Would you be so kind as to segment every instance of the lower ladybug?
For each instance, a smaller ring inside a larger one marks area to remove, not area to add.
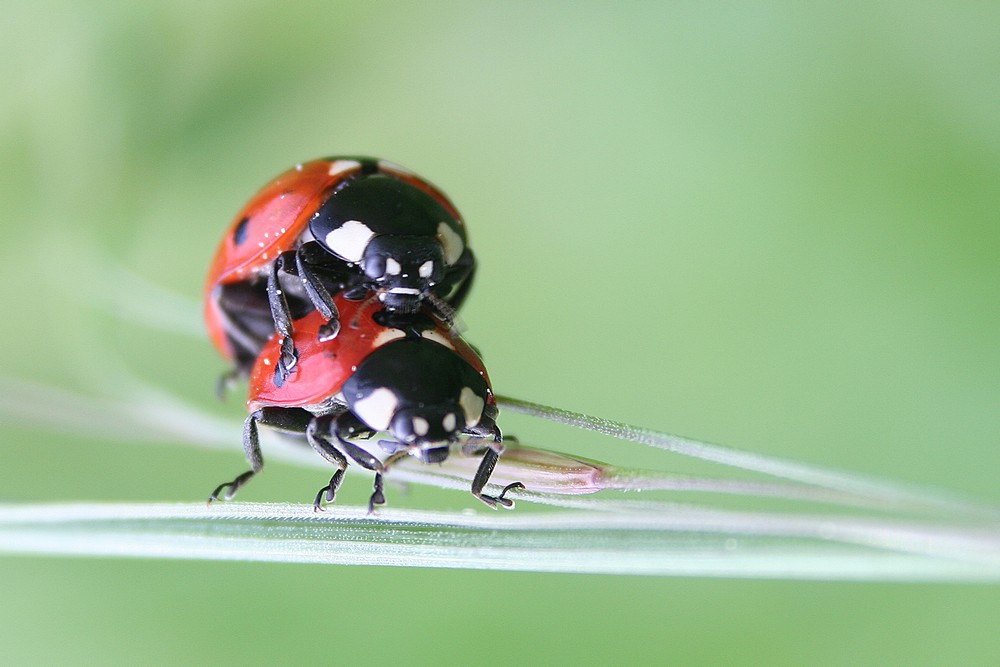
[[[471,287],[475,266],[464,223],[455,207],[441,191],[409,170],[390,162],[365,157],[334,157],[302,163],[276,177],[253,196],[237,214],[220,242],[207,277],[204,292],[204,315],[209,334],[218,350],[234,363],[234,375],[245,375],[270,335],[276,331],[282,336],[278,369],[285,377],[298,360],[293,338],[293,322],[315,308],[326,318],[317,335],[328,339],[336,336],[342,319],[333,296],[341,291],[351,299],[377,298],[386,309],[409,314],[429,305],[449,321]]]
[[[504,496],[512,489],[524,489],[521,483],[508,484],[497,497],[482,493],[503,450],[501,433],[495,421],[498,412],[487,373],[475,351],[443,321],[425,312],[397,315],[370,301],[358,303],[336,296],[346,331],[333,339],[322,340],[317,334],[326,321],[316,310],[295,322],[294,339],[300,360],[286,377],[276,370],[282,345],[276,333],[263,348],[251,370],[243,444],[251,469],[231,481],[217,486],[208,501],[230,497],[264,467],[258,439],[258,425],[265,425],[287,433],[303,435],[314,450],[338,469],[315,497],[314,508],[319,511],[323,500],[333,501],[350,460],[376,473],[369,509],[384,503],[383,475],[390,465],[409,454],[428,464],[446,460],[451,446],[461,435],[487,440],[487,449],[471,484],[471,493],[491,507],[513,507],[513,502]],[[396,439],[385,448],[388,456],[384,461],[356,441],[386,431]]]

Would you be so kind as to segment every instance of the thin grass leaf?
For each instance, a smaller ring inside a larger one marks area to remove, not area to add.
[[[935,511],[962,515],[973,514],[1000,519],[1000,511],[932,489],[914,487],[885,480],[878,480],[858,474],[832,470],[813,465],[771,457],[664,433],[649,429],[505,396],[497,396],[497,404],[504,409],[646,445],[694,458],[786,479],[883,503],[893,507]]]
[[[321,516],[302,506],[241,503],[207,508],[203,505],[71,504],[63,505],[0,506],[0,551],[8,553],[350,564],[612,574],[897,581],[994,582],[1000,580],[1000,548],[996,536],[924,525],[894,526],[851,519],[799,517],[768,521],[726,513],[679,510],[663,516],[567,512],[541,514],[488,514],[385,510],[375,519],[360,508],[340,507]]]

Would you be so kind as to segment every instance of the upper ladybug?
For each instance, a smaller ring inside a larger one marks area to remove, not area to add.
[[[292,340],[292,322],[315,308],[327,321],[318,334],[327,339],[335,337],[340,328],[339,313],[331,295],[342,292],[347,299],[362,300],[372,294],[390,311],[413,312],[426,302],[447,320],[469,292],[475,267],[464,224],[457,210],[440,190],[403,167],[374,158],[335,157],[298,164],[263,187],[235,217],[219,245],[205,285],[205,321],[214,344],[224,356],[233,361],[237,373],[246,374],[268,337],[276,331],[283,337],[277,372],[286,377],[298,358]]]

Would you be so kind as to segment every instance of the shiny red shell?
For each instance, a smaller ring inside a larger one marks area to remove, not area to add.
[[[331,341],[320,341],[316,333],[326,320],[315,310],[293,323],[293,340],[299,355],[298,362],[280,388],[274,381],[274,368],[280,353],[280,337],[273,335],[261,351],[250,373],[247,406],[249,413],[263,407],[299,407],[317,409],[327,404],[372,350],[406,335],[402,330],[381,325],[372,318],[383,307],[372,298],[363,302],[351,302],[337,295],[335,302],[341,314],[341,332]],[[434,318],[434,328],[423,331],[422,336],[450,348],[467,362],[491,385],[487,372],[477,353],[451,328]],[[492,390],[488,402],[493,403]]]
[[[210,338],[224,358],[231,359],[232,355],[216,296],[219,285],[255,279],[260,276],[277,256],[298,246],[311,218],[341,183],[363,170],[365,162],[376,162],[379,172],[396,178],[423,191],[438,201],[457,220],[461,220],[458,212],[441,191],[411,172],[395,164],[370,158],[336,157],[302,163],[284,172],[260,189],[235,216],[222,238],[213,259],[205,282],[203,315]]]

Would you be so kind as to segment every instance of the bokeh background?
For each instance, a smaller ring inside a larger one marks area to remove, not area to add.
[[[500,392],[765,453],[943,488],[998,503],[1000,264],[1000,7],[987,3],[575,3],[213,2],[178,0],[170,3],[8,2],[0,31],[0,232],[4,247],[1,375],[90,395],[113,394],[125,369],[211,413],[241,420],[239,397],[217,404],[212,387],[223,366],[205,341],[109,316],[101,294],[119,304],[130,273],[180,297],[180,305],[151,295],[148,307],[177,315],[179,330],[196,320],[203,274],[220,233],[244,200],[270,177],[302,159],[340,153],[373,154],[407,165],[442,186],[464,212],[482,268],[463,318]],[[996,587],[661,579],[228,563],[5,558],[0,566],[0,660],[6,664],[298,664],[313,663],[482,664],[996,664],[1000,659],[1000,591]],[[56,433],[44,419],[5,419],[0,427],[0,497],[7,500],[193,501],[244,468],[235,427],[232,452],[121,444],[85,433]],[[691,463],[506,415],[501,424],[530,442],[624,464],[692,471]],[[273,465],[241,495],[250,500],[309,500],[318,472]],[[393,491],[395,504],[462,509],[474,502],[463,493],[415,489]],[[363,502],[368,484],[348,477],[343,502]]]

